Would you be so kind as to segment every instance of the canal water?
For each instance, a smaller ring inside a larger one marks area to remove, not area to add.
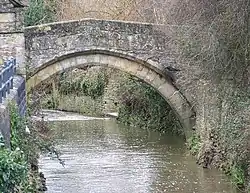
[[[53,131],[53,138],[57,148],[61,153],[61,157],[65,163],[64,167],[55,159],[50,155],[42,155],[39,162],[40,170],[45,174],[48,193],[160,193],[164,192],[171,193],[234,193],[238,192],[232,186],[226,176],[216,170],[204,169],[196,165],[194,158],[190,156],[185,146],[184,140],[178,137],[166,135],[161,135],[160,133],[138,128],[129,128],[118,124],[113,120],[88,119],[79,121],[74,120],[68,121],[51,122],[50,126]]]

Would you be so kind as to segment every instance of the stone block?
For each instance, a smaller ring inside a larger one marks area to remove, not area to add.
[[[15,22],[15,13],[0,13],[0,23],[8,23]]]
[[[166,79],[160,75],[158,74],[157,74],[152,82],[153,87],[155,87],[157,89],[166,82]]]
[[[143,79],[151,85],[155,78],[156,78],[157,74],[156,72],[150,69],[145,77],[145,79]]]
[[[143,69],[142,70],[138,70],[136,74],[137,77],[143,80],[147,75],[147,74],[149,70],[147,67],[143,67]]]

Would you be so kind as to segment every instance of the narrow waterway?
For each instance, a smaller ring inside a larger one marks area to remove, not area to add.
[[[45,175],[47,182],[48,193],[157,193],[166,192],[170,193],[174,192],[179,193],[235,193],[237,192],[232,186],[226,176],[216,170],[211,170],[203,169],[197,166],[193,157],[189,155],[184,142],[181,138],[172,136],[162,135],[160,133],[137,128],[129,128],[118,124],[113,120],[90,120],[81,121],[72,121],[51,122],[50,126],[53,130],[54,139],[58,150],[62,153],[61,158],[66,162],[64,167],[55,159],[48,155],[42,155],[39,162],[40,169]]]

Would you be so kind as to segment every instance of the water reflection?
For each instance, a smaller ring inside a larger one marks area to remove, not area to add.
[[[60,165],[56,160],[53,160],[46,156],[42,156],[40,160],[40,166],[47,179],[48,192],[51,193],[143,193],[171,192],[186,193],[236,193],[225,176],[215,170],[204,170],[196,165],[194,160],[187,152],[183,140],[177,137],[161,135],[157,132],[150,131],[137,128],[126,128],[117,124],[112,120],[89,120],[87,121],[61,122],[50,123],[54,131],[54,137],[58,148],[62,153],[62,159],[65,160],[65,168]]]

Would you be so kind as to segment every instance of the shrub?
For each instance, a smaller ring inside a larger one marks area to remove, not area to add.
[[[118,93],[120,106],[119,111],[119,115],[118,120],[123,123],[127,125],[132,125],[157,130],[163,132],[172,133],[181,135],[184,134],[179,122],[175,115],[175,114],[171,108],[162,96],[153,88],[145,83],[142,82],[131,77],[129,77],[121,84]]]
[[[108,77],[105,70],[95,74],[86,75],[86,74],[79,75],[75,78],[71,78],[69,74],[65,73],[60,76],[59,85],[59,93],[64,95],[71,94],[89,96],[94,99],[103,96],[104,92],[104,90],[108,82]]]
[[[201,139],[199,135],[195,134],[193,135],[187,140],[187,144],[189,148],[191,153],[194,155],[198,153],[201,147]]]
[[[52,152],[57,155],[59,161],[61,161],[57,153],[50,142],[49,138],[44,135],[47,130],[46,125],[40,123],[39,125],[34,126],[33,124],[29,123],[23,118],[19,116],[17,109],[15,105],[10,105],[11,119],[11,149],[4,148],[4,142],[2,137],[0,137],[0,192],[6,193],[9,192],[21,192],[30,193],[37,192],[39,182],[36,180],[36,175],[32,176],[32,172],[37,172],[37,159],[40,151]],[[29,125],[31,131],[28,135],[25,130],[26,125]]]
[[[56,10],[55,12],[56,6],[56,5],[54,1],[52,0],[29,0],[29,6],[25,12],[25,15],[24,20],[25,26],[32,26],[41,24],[46,23],[52,22],[56,20],[55,16]]]
[[[1,148],[0,153],[0,192],[16,192],[17,189],[22,187],[27,183],[28,179],[28,164],[25,156],[23,152],[19,149],[18,148],[12,151],[9,150],[4,148]]]

